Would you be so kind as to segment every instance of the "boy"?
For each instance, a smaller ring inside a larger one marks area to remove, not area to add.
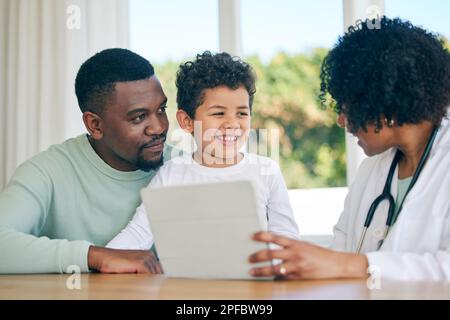
[[[164,164],[150,183],[149,187],[244,180],[250,180],[255,183],[258,203],[258,210],[266,222],[269,231],[292,238],[298,239],[298,230],[289,201],[287,189],[278,166],[272,159],[239,151],[247,142],[250,129],[252,104],[255,91],[255,78],[252,68],[246,63],[225,53],[213,54],[207,51],[181,66],[177,74],[177,121],[182,129],[193,135],[197,148],[192,154],[176,158]],[[121,233],[108,243],[108,248],[148,250],[153,244],[153,239],[144,207],[140,205],[133,219]],[[224,201],[232,201],[224,195]]]

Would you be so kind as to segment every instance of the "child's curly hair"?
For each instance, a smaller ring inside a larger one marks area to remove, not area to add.
[[[255,75],[253,70],[250,65],[235,57],[230,56],[228,53],[220,53],[214,54],[206,50],[204,53],[197,55],[195,60],[181,64],[177,73],[176,83],[177,91],[177,102],[178,108],[183,110],[192,118],[194,118],[196,109],[202,104],[204,97],[204,90],[221,86],[225,86],[231,89],[236,89],[241,86],[245,87],[250,97],[249,106],[251,108],[255,91]]]

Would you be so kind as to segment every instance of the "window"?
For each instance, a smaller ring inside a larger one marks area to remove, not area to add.
[[[241,0],[242,10],[242,33],[244,57],[255,67],[258,76],[257,93],[255,97],[253,123],[256,128],[277,128],[280,133],[280,150],[279,161],[289,192],[292,207],[302,235],[306,239],[323,244],[329,243],[333,227],[342,211],[344,198],[347,192],[346,181],[345,132],[335,124],[336,115],[330,110],[322,110],[318,101],[320,66],[323,59],[342,33],[343,29],[343,9],[341,0],[302,1],[296,0],[264,1],[252,0]]]
[[[319,69],[323,58],[343,32],[343,6],[349,6],[345,11],[356,12],[360,3],[338,0],[282,0],[274,1],[240,0],[243,58],[255,68],[258,78],[254,105],[253,124],[255,128],[278,129],[280,133],[280,165],[289,188],[291,202],[303,237],[325,244],[329,242],[331,230],[343,208],[343,201],[346,194],[346,159],[344,131],[335,125],[335,115],[329,110],[320,109],[317,97],[319,85]],[[218,1],[208,0],[185,1],[181,0],[156,1],[140,0],[131,0],[131,49],[149,58],[155,65],[158,75],[169,98],[169,113],[172,129],[177,127],[174,115],[176,108],[174,79],[179,63],[205,50],[219,51],[218,18]],[[438,32],[450,40],[450,20],[446,17],[450,9],[450,2],[439,0],[385,0],[386,15],[390,17],[399,16],[432,31]],[[354,163],[353,149],[349,149],[349,156]]]
[[[175,76],[180,63],[193,58],[196,54],[206,50],[219,51],[218,20],[218,1],[204,0],[187,1],[181,0],[170,0],[166,1],[150,0],[130,0],[130,49],[148,59],[153,65],[168,98],[168,115],[170,123],[169,141],[173,131],[179,127],[175,118],[176,108],[176,99]]]
[[[242,28],[244,56],[256,69],[258,78],[253,120],[255,128],[277,128],[280,133],[280,164],[288,187],[293,189],[302,188],[337,187],[346,185],[345,139],[343,130],[335,125],[335,114],[329,110],[322,110],[318,100],[320,67],[323,58],[341,33],[343,24],[342,1],[306,1],[290,0],[270,1],[242,0]]]
[[[130,45],[131,49],[145,56],[154,64],[159,65],[169,61],[181,61],[205,50],[217,51],[219,46],[218,37],[218,8],[217,1],[205,0],[186,1],[180,0],[159,1],[155,0],[130,0]]]
[[[331,48],[343,30],[342,0],[321,0],[317,1],[295,0],[264,1],[252,0],[241,0],[242,11],[242,27],[244,56],[258,55],[263,61],[267,61],[279,52],[284,52],[290,54],[304,53],[319,48]]]
[[[241,34],[243,42],[243,58],[254,66],[258,79],[254,106],[253,127],[264,129],[278,129],[280,133],[280,165],[290,191],[291,201],[302,235],[329,235],[341,211],[346,189],[346,168],[344,131],[335,125],[335,115],[329,110],[322,110],[317,99],[321,61],[343,30],[342,0],[323,0],[314,2],[303,0],[285,0],[273,1],[241,0]],[[218,16],[218,2],[210,0],[183,1],[177,0],[165,1],[131,0],[131,49],[147,57],[154,65],[169,99],[169,114],[172,130],[178,127],[174,116],[176,107],[175,74],[179,64],[205,50],[219,51]],[[312,190],[297,190],[301,188],[320,188]]]

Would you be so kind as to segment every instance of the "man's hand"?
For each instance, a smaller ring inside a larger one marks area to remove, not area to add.
[[[139,250],[123,250],[113,249],[91,246],[88,253],[88,265],[90,269],[94,269],[103,273],[145,273],[162,274],[163,272],[161,265],[151,251]]]

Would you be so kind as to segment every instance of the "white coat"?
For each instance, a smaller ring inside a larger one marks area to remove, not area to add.
[[[377,244],[384,234],[388,205],[387,201],[383,201],[378,208],[367,232],[361,252],[366,254],[371,272],[385,279],[410,281],[429,280],[443,280],[450,281],[450,120],[444,119],[438,132],[429,157],[417,182],[405,199],[402,210],[396,222],[389,232],[381,248],[377,252]],[[368,210],[375,198],[381,194],[396,150],[391,149],[379,155],[365,159],[359,168],[357,176],[349,191],[344,204],[344,210],[338,222],[334,228],[334,237],[332,248],[339,251],[356,252]],[[391,193],[396,200],[398,178],[397,167],[391,187]]]

